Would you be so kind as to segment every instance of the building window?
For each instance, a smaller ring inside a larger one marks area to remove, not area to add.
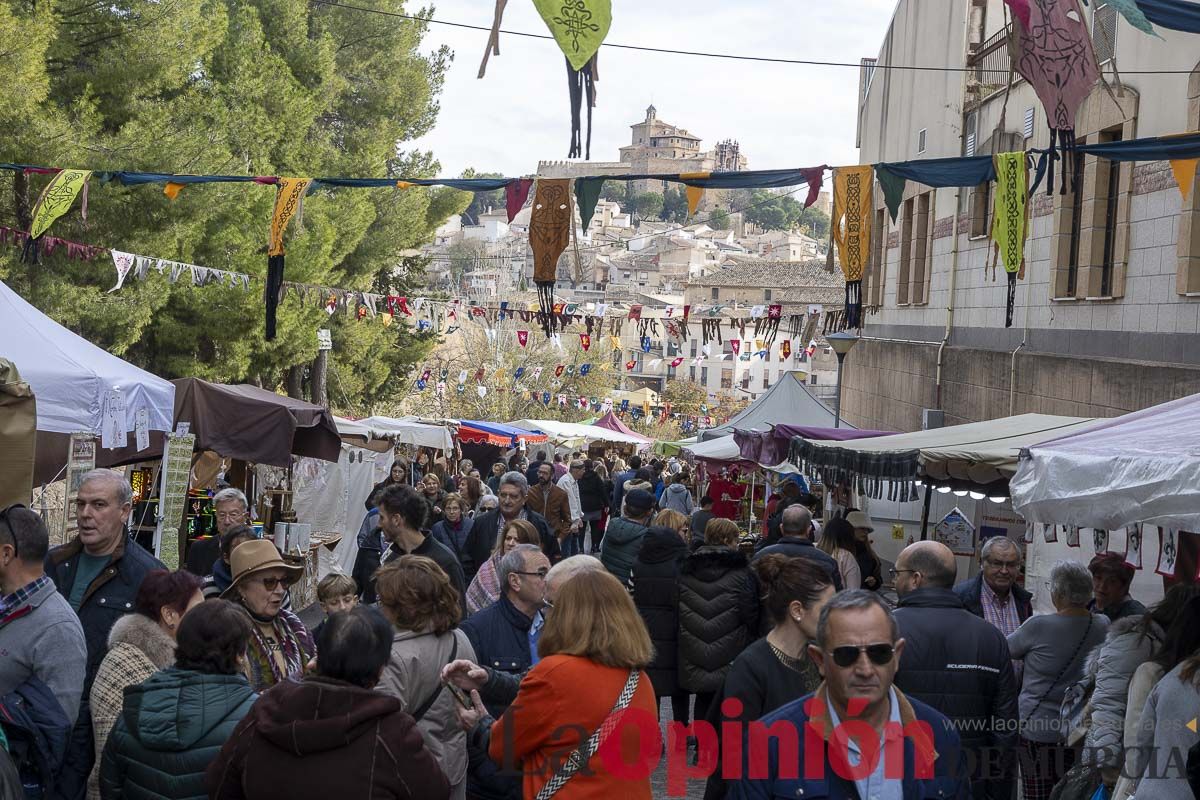
[[[910,293],[911,260],[912,242],[914,222],[914,198],[910,198],[904,201],[902,208],[902,213],[900,245],[900,265],[898,274],[897,295],[897,305],[908,305]]]
[[[696,368],[694,365],[690,367],[690,379],[695,382],[696,379]]]
[[[721,370],[720,387],[724,389],[728,389],[732,388],[733,382],[733,370],[730,368],[725,368]]]
[[[708,383],[708,367],[702,367],[700,380],[701,384],[707,387]]]
[[[992,201],[992,185],[990,181],[986,181],[971,189],[970,226],[970,234],[971,238],[988,236],[990,232],[989,224]]]
[[[871,247],[871,252],[864,281],[865,282],[864,303],[868,306],[882,306],[883,288],[885,280],[885,273],[889,217],[886,209],[882,208],[876,210]]]
[[[711,300],[719,300],[719,288],[714,286],[711,290]]]
[[[814,375],[810,375],[810,379],[809,381],[810,385],[817,385],[817,375],[813,374]]]
[[[748,390],[750,385],[751,377],[750,373],[748,372],[743,374],[741,382],[741,386],[743,390]]]
[[[764,373],[762,380],[762,388],[765,389],[769,388],[770,384],[769,378],[768,374]]]
[[[913,237],[912,266],[911,270],[912,284],[908,298],[912,304],[924,304],[928,302],[932,252],[932,226],[931,211],[933,192],[928,191],[916,196],[916,217],[914,222]]]
[[[693,358],[697,356],[698,350],[698,342],[696,339],[692,339],[690,343],[690,354]]]
[[[1129,234],[1129,209],[1132,190],[1132,170],[1120,164],[1092,156],[1084,156],[1076,183],[1066,195],[1056,195],[1050,288],[1054,299],[1108,299],[1124,296]],[[1116,104],[1102,87],[1097,87],[1083,102],[1078,119],[1090,120],[1093,129],[1077,131],[1077,143],[1090,144],[1126,140],[1136,137],[1138,94],[1129,88]],[[1056,184],[1062,175],[1056,171]]]
[[[1023,127],[1023,138],[1027,140],[1033,138],[1035,118],[1035,109],[1031,107],[1025,111]]]
[[[769,303],[772,299],[772,289],[764,289],[764,303]]]
[[[922,129],[918,132],[917,153],[920,154],[925,154],[927,142],[927,129]]]

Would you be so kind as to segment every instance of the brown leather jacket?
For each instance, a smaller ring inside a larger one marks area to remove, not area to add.
[[[530,487],[526,500],[526,507],[543,516],[551,528],[556,537],[561,540],[569,533],[571,525],[569,499],[565,491],[552,484],[545,487],[539,483]]]

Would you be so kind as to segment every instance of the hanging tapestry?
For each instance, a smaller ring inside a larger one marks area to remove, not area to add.
[[[556,278],[558,260],[570,241],[572,215],[571,204],[570,179],[538,179],[536,188],[529,229],[529,238],[534,260],[534,279],[537,290],[540,309],[539,319],[547,336],[552,332],[554,321],[551,311],[554,305],[554,285]]]
[[[832,223],[834,241],[846,281],[845,300],[847,327],[858,328],[861,324],[861,280],[869,253],[871,219],[873,215],[872,193],[874,177],[872,165],[835,168]]]
[[[509,183],[505,188],[505,195],[507,219],[510,224],[515,217],[524,206],[534,182],[531,178],[522,178]]]
[[[82,192],[83,196],[81,207],[82,219],[87,220],[87,189],[88,181],[92,174],[90,170],[65,169],[58,172],[49,182],[38,199],[32,211],[30,231],[22,253],[22,260],[38,264],[39,245],[42,237],[53,223],[68,211],[76,198]]]
[[[994,246],[994,258],[999,257],[1007,274],[1006,327],[1012,327],[1015,299],[1016,280],[1024,277],[1024,252],[1028,231],[1028,165],[1025,152],[1012,152],[993,155],[997,177],[993,197],[994,202],[991,235]]]
[[[1050,130],[1049,189],[1053,189],[1053,163],[1059,150],[1063,161],[1061,193],[1067,193],[1069,171],[1073,188],[1079,176],[1074,156],[1075,140],[1075,119],[1077,110],[1100,76],[1084,15],[1077,0],[1030,0],[1028,24],[1017,20],[1013,26],[1013,68],[1033,86],[1046,112]]]
[[[282,287],[285,265],[284,234],[292,218],[300,212],[304,195],[312,182],[312,178],[279,177],[270,230],[268,253],[268,266],[264,300],[266,310],[265,339],[271,342],[276,336],[276,312]]]
[[[568,157],[590,159],[591,117],[596,95],[595,83],[598,79],[596,60],[598,51],[611,26],[611,0],[534,0],[534,5],[565,56],[569,82],[572,123],[570,147]],[[586,144],[581,141],[581,108],[586,97],[588,124]]]

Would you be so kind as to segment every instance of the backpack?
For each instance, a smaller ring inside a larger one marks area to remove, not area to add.
[[[19,775],[27,799],[34,800],[51,795],[56,777],[63,766],[73,726],[52,691],[39,679],[31,677],[10,693],[0,698],[0,721],[9,742],[9,753]]]

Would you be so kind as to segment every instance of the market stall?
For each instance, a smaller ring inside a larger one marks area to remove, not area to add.
[[[1129,559],[1135,558],[1128,545],[1130,530],[1140,533],[1136,558],[1142,560],[1142,544],[1146,547],[1146,563],[1166,579],[1197,580],[1200,568],[1200,506],[1200,395],[1194,395],[1101,422],[1087,429],[1028,446],[1018,464],[1010,483],[1014,509],[1033,523],[1081,528],[1074,536],[1085,539],[1091,530],[1103,531],[1110,538],[1109,547],[1124,546]],[[1123,542],[1110,541],[1115,534],[1122,535]]]
[[[735,416],[722,425],[701,431],[699,437],[701,441],[732,435],[737,430],[767,430],[771,425],[788,424],[827,428],[835,427],[835,415],[820,400],[810,393],[800,377],[794,373],[786,373],[779,378],[769,390]]]
[[[623,434],[650,445],[654,444],[655,440],[635,432],[622,422],[613,411],[609,411],[601,417],[590,424],[594,426],[604,428],[608,430]]]
[[[561,447],[570,449],[585,448],[590,444],[596,442],[625,446],[631,452],[649,447],[652,441],[632,433],[626,434],[601,426],[565,422],[550,420],[525,419],[512,422],[514,426],[546,434],[552,442]]]
[[[549,437],[543,432],[536,430],[532,431],[512,425],[496,422],[487,422],[471,420],[459,420],[458,437],[460,441],[468,443],[487,444],[503,448],[518,447],[521,443],[534,444],[547,442]]]

